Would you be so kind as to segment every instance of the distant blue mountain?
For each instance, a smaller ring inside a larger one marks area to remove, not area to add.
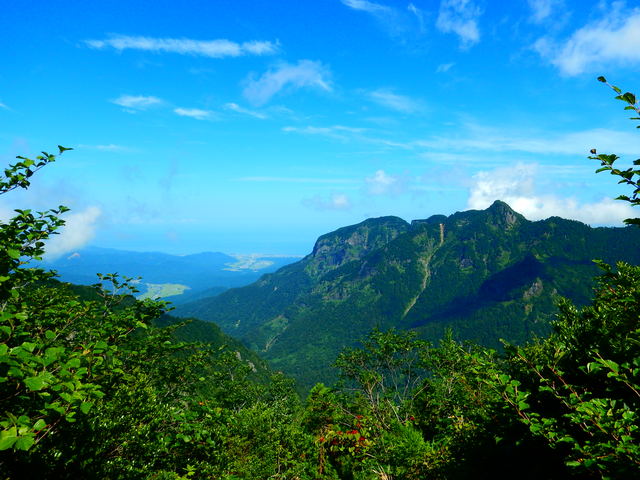
[[[147,283],[154,284],[180,284],[189,287],[184,296],[192,300],[197,297],[199,292],[218,293],[228,288],[247,285],[258,279],[262,274],[272,272],[287,264],[297,261],[300,257],[289,257],[262,255],[250,255],[234,256],[218,252],[206,252],[182,256],[156,252],[138,252],[96,247],[86,247],[55,260],[43,262],[43,267],[57,271],[61,280],[77,284],[89,285],[97,282],[97,273],[117,273],[122,276],[135,277],[142,277],[141,286]],[[170,299],[175,302],[179,296],[175,296]],[[139,288],[144,293],[145,289]]]

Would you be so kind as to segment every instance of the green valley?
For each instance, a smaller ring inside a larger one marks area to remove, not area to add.
[[[188,286],[180,284],[173,284],[169,283],[163,284],[143,283],[146,288],[144,293],[138,296],[141,301],[147,298],[152,299],[171,297],[178,295],[182,295],[186,290],[190,290]]]

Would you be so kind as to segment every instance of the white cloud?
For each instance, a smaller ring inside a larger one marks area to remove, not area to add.
[[[120,145],[114,144],[102,144],[94,145],[80,144],[75,148],[81,149],[94,150],[110,152],[129,152],[133,150],[128,147]]]
[[[238,181],[249,182],[272,183],[298,183],[321,184],[351,184],[356,182],[352,179],[340,178],[327,178],[305,177],[285,177],[263,176],[252,176],[250,177],[242,177],[238,179]]]
[[[440,6],[436,26],[441,32],[448,33],[454,33],[458,35],[463,49],[467,48],[480,41],[480,33],[478,27],[477,21],[482,12],[481,9],[474,4],[473,0],[442,0]]]
[[[419,144],[409,143],[403,143],[390,140],[384,138],[366,135],[368,129],[364,128],[359,128],[337,125],[333,126],[327,127],[305,126],[307,127],[296,127],[288,126],[282,128],[282,131],[307,135],[316,135],[343,141],[360,141],[386,147],[397,148],[406,150],[415,148]]]
[[[368,1],[364,0],[341,0],[343,4],[353,9],[367,12],[368,13],[376,15],[387,13],[392,10],[388,7],[383,5]]]
[[[412,43],[425,32],[424,13],[412,3],[409,3],[406,10],[401,9],[365,0],[341,0],[344,5],[354,10],[364,12],[372,16],[377,22],[381,28],[393,38],[403,44]]]
[[[2,102],[0,102],[0,108],[10,110],[10,109],[7,105]]]
[[[514,166],[498,168],[491,171],[482,171],[475,175],[469,192],[468,209],[484,209],[491,205],[495,200],[502,200],[530,220],[539,220],[554,216],[578,220],[588,224],[604,225],[621,224],[624,219],[633,217],[636,212],[628,204],[607,198],[591,203],[583,203],[574,198],[562,197],[555,195],[537,193],[536,185],[537,165],[519,163]]]
[[[416,17],[419,25],[420,33],[424,33],[426,29],[425,27],[424,14],[422,10],[417,7],[412,3],[409,3],[407,10],[414,14]]]
[[[233,111],[239,113],[247,115],[260,119],[264,119],[268,118],[266,114],[256,111],[247,109],[235,103],[228,103],[224,105],[225,109]]]
[[[437,66],[436,71],[436,73],[445,73],[449,71],[455,64],[454,62],[451,63],[441,64]]]
[[[327,210],[342,211],[351,209],[352,207],[351,201],[347,195],[343,193],[333,193],[327,198],[317,195],[309,199],[302,200],[303,205],[316,210]]]
[[[407,96],[397,94],[387,89],[379,89],[369,93],[369,97],[375,102],[390,109],[405,113],[414,113],[420,110],[421,106],[420,102],[413,99]]]
[[[564,42],[558,43],[547,37],[541,38],[532,46],[542,57],[546,58],[564,74],[570,76],[574,76],[586,72],[597,73],[595,69],[601,69],[611,64],[617,64],[636,65],[640,63],[640,9],[623,9],[620,4],[614,4],[609,13],[604,17],[588,24],[577,30]]]
[[[377,170],[373,176],[364,178],[367,185],[368,193],[374,195],[397,194],[402,192],[405,188],[405,183],[401,177],[387,174],[384,170]]]
[[[101,211],[99,208],[92,206],[81,212],[68,214],[64,217],[65,223],[64,227],[60,230],[60,234],[52,236],[46,244],[45,250],[47,259],[51,260],[71,251],[80,248],[88,243],[94,236],[97,221],[101,215]]]
[[[311,134],[329,134],[338,132],[355,133],[360,133],[365,131],[367,129],[361,128],[344,126],[340,125],[337,125],[329,127],[317,127],[313,126],[301,127],[283,127],[283,131],[288,132],[293,132]]]
[[[234,57],[249,55],[271,55],[277,53],[279,44],[267,41],[253,41],[238,43],[226,39],[206,40],[197,40],[186,38],[159,38],[136,36],[117,35],[108,39],[102,40],[88,40],[84,43],[92,48],[98,49],[113,48],[119,51],[131,49],[136,50],[149,51],[157,53],[175,53],[179,54],[204,56],[213,58]]]
[[[550,18],[555,6],[560,6],[563,0],[527,0],[532,13],[530,18],[532,22],[536,23],[540,23],[549,18]]]
[[[315,135],[345,141],[358,141],[396,149],[416,151],[421,157],[451,163],[480,161],[485,163],[490,161],[487,154],[497,152],[521,152],[530,154],[575,156],[583,158],[588,155],[591,148],[595,148],[602,153],[615,153],[619,155],[637,155],[640,150],[640,137],[634,132],[619,131],[601,128],[561,133],[540,131],[536,133],[512,130],[507,127],[486,126],[471,123],[457,125],[457,130],[451,134],[407,141],[396,141],[373,135],[370,129],[337,125],[325,127],[311,126],[300,127],[294,126],[283,127],[281,131],[306,135]]]
[[[164,102],[160,99],[153,96],[140,96],[122,95],[116,99],[110,101],[115,104],[123,107],[131,111],[140,110],[145,110],[150,107],[160,105]]]
[[[207,110],[203,110],[194,108],[176,108],[172,111],[180,116],[184,116],[192,118],[199,120],[203,120],[207,119],[211,117],[213,112]]]
[[[263,105],[269,101],[272,97],[286,88],[293,90],[304,88],[312,88],[327,91],[331,91],[330,76],[329,70],[319,62],[307,60],[300,60],[297,64],[293,65],[286,63],[282,63],[264,73],[259,79],[249,78],[242,94],[252,103],[256,105]]]
[[[288,126],[282,128],[282,131],[286,132],[310,135],[318,135],[341,140],[348,140],[364,132],[366,129],[337,125],[333,126],[327,127],[305,126],[307,127],[296,127]]]
[[[606,129],[594,129],[556,134],[525,135],[519,132],[510,132],[504,129],[474,125],[467,125],[468,134],[445,137],[437,137],[432,139],[415,142],[415,146],[451,152],[468,151],[474,151],[503,152],[514,151],[541,154],[557,154],[586,156],[592,147],[602,152],[614,152],[620,155],[635,155],[640,149],[640,137],[634,132],[624,132]]]

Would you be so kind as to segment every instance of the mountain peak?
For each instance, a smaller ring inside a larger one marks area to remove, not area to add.
[[[495,200],[488,208],[488,210],[507,209],[513,211],[509,205],[505,202],[501,200]]]
[[[515,224],[526,220],[525,217],[515,211],[506,203],[500,200],[495,200],[485,211],[490,214],[494,224],[508,228]]]

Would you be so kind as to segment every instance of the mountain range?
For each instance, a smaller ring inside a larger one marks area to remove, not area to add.
[[[474,340],[488,346],[501,348],[501,339],[514,344],[547,334],[556,311],[556,302],[561,295],[583,305],[591,298],[594,275],[600,271],[592,260],[640,262],[640,228],[592,228],[580,222],[553,217],[540,221],[529,221],[502,202],[496,201],[488,209],[459,212],[449,216],[439,215],[409,223],[397,217],[372,218],[321,236],[310,254],[298,261],[263,276],[251,285],[230,289],[218,295],[179,305],[174,313],[179,316],[189,316],[216,323],[227,333],[239,339],[270,362],[273,368],[294,376],[303,390],[318,382],[334,381],[333,360],[344,347],[352,346],[374,327],[417,330],[422,338],[437,341],[447,329],[452,329],[458,338]]]
[[[248,255],[230,255],[218,252],[206,252],[182,256],[156,252],[140,252],[94,247],[87,247],[62,257],[44,262],[43,267],[57,271],[61,280],[77,284],[89,285],[97,282],[96,273],[115,273],[134,278],[141,277],[138,287],[142,297],[169,298],[172,302],[177,303],[217,294],[228,288],[246,285],[256,280],[264,273],[274,271],[283,266],[299,259],[299,257],[252,254]]]

